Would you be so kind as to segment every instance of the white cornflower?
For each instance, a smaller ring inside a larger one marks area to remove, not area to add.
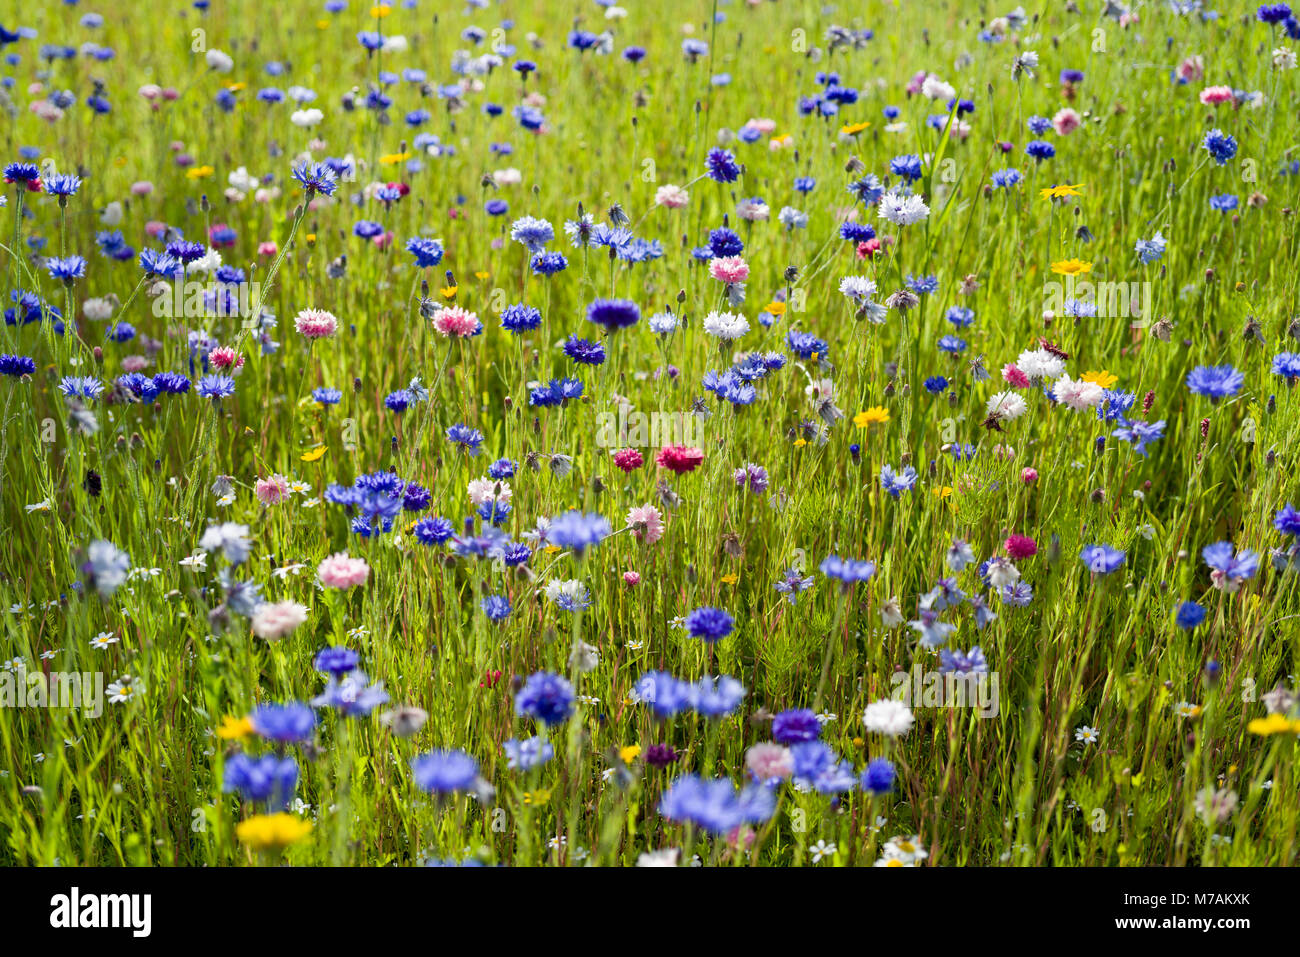
[[[905,226],[921,222],[928,217],[930,210],[921,197],[915,194],[904,195],[894,190],[881,197],[878,207],[878,216],[896,225]]]
[[[881,733],[891,737],[897,737],[907,734],[914,722],[914,716],[907,704],[894,699],[882,699],[868,705],[863,714],[863,724],[869,732]]]
[[[1008,391],[997,393],[989,398],[986,408],[987,415],[996,415],[1001,419],[1010,421],[1019,417],[1026,411],[1027,407],[1025,400],[1017,392]]]
[[[1064,373],[1064,361],[1044,349],[1022,351],[1015,364],[1016,367],[1031,379],[1056,379]]]
[[[1053,394],[1057,401],[1077,412],[1093,408],[1102,400],[1104,390],[1097,383],[1073,380],[1067,375],[1063,375],[1053,387]]]
[[[706,316],[703,322],[704,331],[709,334],[725,340],[734,340],[744,335],[749,329],[749,321],[743,316],[738,314],[713,311]]]

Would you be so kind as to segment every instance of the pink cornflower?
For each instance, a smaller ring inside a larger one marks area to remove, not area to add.
[[[432,323],[436,331],[445,337],[466,338],[478,335],[482,330],[482,324],[475,314],[457,305],[449,305],[439,310],[435,316]]]
[[[143,355],[131,355],[123,358],[122,365],[123,370],[127,373],[131,373],[140,372],[149,367],[151,361]]]
[[[630,509],[627,516],[627,522],[636,537],[647,544],[655,544],[662,536],[664,527],[661,515],[658,509],[650,504],[636,506]]]
[[[1194,55],[1183,60],[1177,70],[1179,78],[1185,82],[1198,82],[1204,76],[1204,61],[1200,55]]]
[[[753,745],[746,751],[745,760],[746,767],[757,781],[761,782],[789,777],[793,773],[794,763],[792,754],[788,748],[774,743],[764,742]]]
[[[1005,550],[1010,558],[1018,560],[1031,557],[1037,553],[1037,546],[1035,540],[1031,537],[1018,534],[1011,534],[1004,542]]]
[[[1024,467],[1021,472],[1021,480],[1025,485],[1033,484],[1038,478],[1038,471],[1031,467]]]
[[[277,640],[291,633],[306,621],[308,608],[296,602],[289,600],[277,603],[265,602],[258,607],[251,619],[253,631],[257,636],[266,640]]]
[[[856,254],[859,259],[870,259],[875,257],[881,250],[881,242],[879,238],[873,237],[872,239],[857,243]]]
[[[1004,381],[1016,388],[1029,388],[1031,383],[1027,375],[1023,372],[1015,365],[1009,363],[1003,367],[1002,374]]]
[[[338,552],[322,560],[317,569],[319,579],[325,587],[344,589],[365,584],[371,569],[363,559],[349,557],[346,552]]]
[[[1078,112],[1071,108],[1067,107],[1058,111],[1052,118],[1052,124],[1056,133],[1061,136],[1069,135],[1081,125],[1082,121]]]
[[[209,359],[213,366],[219,369],[230,369],[235,372],[241,370],[245,360],[243,355],[230,346],[218,346],[209,355]]]
[[[132,184],[130,190],[133,196],[146,196],[152,193],[154,188],[153,183],[146,181],[139,181]]]
[[[673,184],[667,184],[656,189],[655,200],[656,205],[672,209],[680,208],[686,206],[689,200],[689,194],[687,190]]]
[[[656,457],[657,464],[678,474],[691,472],[701,464],[703,457],[703,451],[698,448],[679,445],[664,446]]]
[[[258,245],[258,255],[269,258],[276,256],[278,252],[278,248],[277,244],[271,241],[264,241]]]
[[[255,484],[255,494],[258,500],[265,506],[280,504],[288,500],[291,494],[287,480],[284,476],[277,473],[266,479],[259,478]]]
[[[1217,105],[1221,103],[1233,101],[1234,97],[1232,88],[1228,86],[1211,86],[1205,88],[1200,92],[1199,97],[1200,102],[1204,105]]]
[[[331,337],[337,332],[338,320],[334,315],[324,310],[306,309],[299,313],[295,319],[295,327],[297,332],[306,338],[312,340]]]
[[[630,570],[625,572],[622,577],[624,582],[629,586],[637,586],[641,581],[641,577],[639,573],[635,571]]]
[[[741,256],[729,256],[727,257],[716,257],[710,260],[709,271],[712,278],[729,284],[742,283],[748,279],[750,270],[748,265]]]
[[[623,471],[629,473],[642,466],[644,462],[644,458],[638,450],[631,448],[626,448],[614,452],[612,456],[615,465]]]

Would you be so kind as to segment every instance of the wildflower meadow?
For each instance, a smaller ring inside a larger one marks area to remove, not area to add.
[[[1298,660],[1300,629],[1300,295],[1299,9],[1216,0],[1025,2],[724,0],[48,1],[0,14],[0,521],[0,863],[32,866],[1295,866],[1300,847]]]

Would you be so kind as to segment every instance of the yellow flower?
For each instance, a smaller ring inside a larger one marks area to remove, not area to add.
[[[735,573],[729,573],[722,576],[721,580],[724,584],[733,585],[739,580],[739,575]]]
[[[1105,370],[1099,371],[1091,371],[1085,372],[1081,378],[1085,382],[1093,383],[1104,389],[1109,389],[1118,382],[1118,377]]]
[[[327,453],[327,446],[320,446],[320,447],[307,451],[300,456],[300,460],[304,462],[315,462],[319,460]]]
[[[864,121],[847,124],[841,127],[840,133],[846,135],[855,135],[865,130],[871,126],[870,122]]]
[[[933,492],[934,496],[941,499],[946,499],[950,497],[953,491],[952,487],[946,486],[933,488]]]
[[[1250,733],[1264,736],[1268,736],[1279,733],[1291,733],[1300,735],[1300,720],[1292,720],[1279,713],[1273,713],[1264,718],[1254,719],[1248,723],[1247,729]]]
[[[186,174],[187,178],[195,180],[205,178],[211,176],[215,171],[213,167],[209,165],[203,165],[189,169]]]
[[[489,279],[491,275],[489,271],[476,271],[474,275],[477,279],[481,280],[485,280]]]
[[[388,154],[379,157],[378,162],[382,165],[395,165],[404,162],[412,157],[412,153],[408,151],[407,152]]]
[[[888,412],[885,408],[877,406],[869,408],[856,414],[853,419],[854,424],[859,428],[867,428],[888,423],[890,417]]]
[[[312,824],[308,821],[288,813],[281,812],[269,815],[255,815],[237,825],[236,832],[240,841],[258,850],[281,849],[307,836],[312,831]]]
[[[391,5],[382,3],[373,6],[370,10],[370,16],[375,19],[381,19],[387,17],[391,12]]]
[[[765,306],[762,310],[776,317],[780,317],[786,313],[786,303],[774,301]]]
[[[544,550],[547,554],[552,554],[557,553],[561,551],[561,547],[553,544],[548,544]]]
[[[541,789],[531,792],[524,792],[522,796],[523,803],[526,805],[535,805],[545,803],[549,798],[551,793],[549,789]]]
[[[1062,184],[1044,188],[1039,190],[1041,198],[1046,199],[1061,198],[1079,196],[1085,184],[1069,185],[1071,184]]]
[[[317,28],[323,30],[328,29],[331,24],[331,21],[327,19],[321,19],[316,22]]]
[[[641,749],[639,745],[629,745],[620,749],[619,754],[620,758],[625,764],[629,764],[637,758],[641,754]]]
[[[241,739],[253,733],[254,729],[251,720],[247,716],[239,718],[228,714],[223,720],[221,725],[217,730],[217,736],[222,739]]]
[[[1052,273],[1059,275],[1065,275],[1074,276],[1089,273],[1092,267],[1092,263],[1080,260],[1076,258],[1052,263],[1051,268]]]
[[[305,241],[310,245],[314,245],[317,237],[315,233],[306,233],[305,236]]]
[[[448,286],[442,288],[440,291],[443,297],[450,300],[456,296],[458,290],[458,286]]]
[[[245,82],[239,81],[241,82],[234,82],[227,84],[227,90],[233,92],[240,92],[248,86]]]
[[[793,443],[795,447],[802,447],[806,445],[807,441],[802,438],[798,438]]]
[[[125,167],[127,163],[127,159],[124,157],[118,157],[113,160],[115,166],[119,168]]]

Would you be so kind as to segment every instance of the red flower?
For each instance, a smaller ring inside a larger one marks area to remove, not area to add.
[[[625,472],[629,473],[643,465],[644,459],[641,453],[635,449],[629,448],[625,448],[613,453],[612,457],[616,466]]]
[[[678,445],[671,445],[663,447],[656,458],[657,464],[678,474],[682,474],[692,471],[699,466],[703,458],[703,451],[698,448]]]
[[[1031,557],[1037,553],[1037,545],[1033,538],[1017,534],[1012,534],[1004,542],[1005,549],[1009,557],[1017,560]]]
[[[881,243],[879,239],[874,237],[871,239],[857,244],[856,253],[859,259],[868,259],[873,258],[881,250]]]

